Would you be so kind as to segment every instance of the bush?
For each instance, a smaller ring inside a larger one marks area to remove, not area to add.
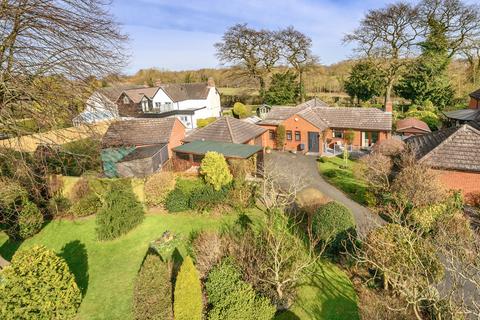
[[[315,212],[319,209],[319,207],[329,202],[329,198],[325,196],[322,192],[315,188],[306,188],[297,193],[296,203],[301,209],[305,211],[311,216],[313,216]]]
[[[215,117],[207,117],[209,118],[197,119],[196,123],[198,128],[202,128],[213,122],[218,118]]]
[[[211,269],[217,264],[219,263],[224,254],[221,237],[215,232],[210,232],[204,231],[199,234],[193,239],[191,244],[193,252],[195,259],[197,269],[202,279],[206,278]]]
[[[92,192],[88,179],[82,177],[74,184],[71,191],[70,192],[70,196],[71,200],[75,202],[81,199],[87,195],[88,194]]]
[[[332,201],[320,207],[313,217],[312,224],[312,229],[314,236],[325,243],[331,242],[329,246],[332,252],[339,252],[343,247],[342,242],[348,239],[349,235],[355,233],[355,222],[351,211],[343,205],[335,201]]]
[[[48,210],[53,217],[55,217],[64,216],[69,210],[71,206],[71,203],[69,199],[59,194],[55,194],[52,198],[49,199],[48,206]]]
[[[165,204],[168,211],[173,213],[176,212],[180,212],[188,210],[190,209],[189,195],[184,193],[181,189],[175,189],[169,193],[166,198]]]
[[[132,190],[130,184],[125,184],[125,182],[120,180],[112,184],[105,197],[103,205],[96,217],[96,232],[98,240],[109,240],[114,239],[126,233],[141,223],[144,218],[144,213],[142,205],[140,204]]]
[[[254,194],[255,192],[254,187],[245,182],[235,182],[233,186],[229,191],[227,196],[228,202],[233,208],[242,209],[248,208],[254,204]]]
[[[153,319],[164,320],[169,320],[173,319],[172,300],[172,291],[170,266],[162,261],[158,255],[154,254],[148,254],[144,261],[137,277],[135,281],[133,303],[134,319],[139,320],[149,320]]]
[[[27,201],[23,206],[19,213],[18,220],[18,233],[21,238],[24,239],[28,238],[39,232],[41,230],[43,223],[43,215],[35,204],[31,201]]]
[[[284,150],[284,148],[286,137],[286,130],[284,125],[278,125],[277,128],[275,136],[276,138],[276,143],[277,149],[282,150]]]
[[[440,203],[425,207],[415,208],[410,212],[409,219],[413,223],[424,232],[429,232],[432,228],[437,220],[443,216],[448,213],[448,207],[446,203]]]
[[[244,181],[248,174],[254,174],[256,170],[256,155],[248,159],[229,159],[228,162],[229,167],[234,179],[237,180]]]
[[[203,309],[201,285],[198,273],[193,263],[191,258],[187,255],[181,266],[178,274],[176,280],[174,296],[174,316],[175,320],[202,320]]]
[[[247,106],[240,102],[236,102],[233,107],[233,114],[239,118],[245,118],[250,116],[252,111],[251,112],[251,108]]]
[[[76,283],[73,275],[70,271],[66,262],[51,251],[42,246],[35,246],[28,250],[19,251],[13,258],[11,265],[6,267],[2,272],[2,280],[0,284],[0,300],[2,304],[0,311],[0,318],[5,319],[70,319],[74,317],[81,301],[81,293]]]
[[[227,163],[223,155],[219,153],[215,152],[207,152],[201,163],[200,172],[203,176],[206,182],[212,185],[214,189],[218,191],[224,186],[228,184],[232,181],[233,177],[229,170]]]
[[[241,279],[241,274],[230,259],[225,259],[210,272],[205,286],[211,308],[208,314],[210,320],[236,319],[251,320],[268,320],[273,319],[276,309],[267,298],[263,297],[257,296],[251,285]]]
[[[228,192],[228,188],[224,187],[219,190],[215,190],[213,186],[209,185],[203,185],[192,190],[189,199],[189,208],[201,212],[207,211],[218,205],[225,202],[227,197]]]
[[[76,217],[82,217],[90,215],[96,214],[101,207],[102,207],[102,203],[100,197],[95,193],[91,192],[86,195],[73,204],[70,209],[69,213]]]
[[[152,206],[160,206],[164,204],[167,196],[169,192],[173,190],[175,186],[175,177],[173,173],[167,171],[163,171],[150,176],[147,180],[144,187],[146,200],[147,205]]]

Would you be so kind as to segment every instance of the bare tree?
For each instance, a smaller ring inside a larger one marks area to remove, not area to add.
[[[444,26],[450,49],[449,56],[452,57],[456,54],[463,48],[465,43],[479,38],[480,34],[480,7],[478,4],[474,5],[467,4],[460,0],[424,0],[419,4],[420,20],[427,31],[427,21],[433,18]]]
[[[294,29],[292,25],[287,28],[279,31],[276,35],[281,45],[280,55],[286,60],[286,62],[294,68],[299,78],[301,102],[305,102],[304,83],[303,75],[305,71],[316,63],[319,59],[311,53],[312,41],[309,37],[299,31]]]
[[[385,104],[390,102],[393,87],[402,71],[408,62],[407,57],[411,56],[411,50],[414,49],[415,41],[419,35],[421,30],[419,19],[418,9],[406,2],[399,2],[380,9],[370,10],[362,20],[359,27],[352,33],[347,35],[344,39],[345,42],[353,42],[357,44],[357,50],[360,54],[369,58],[373,58],[380,62],[386,78],[385,93]]]
[[[272,32],[267,30],[256,30],[247,26],[247,24],[236,24],[228,29],[224,34],[221,41],[214,45],[217,51],[217,56],[222,63],[232,63],[235,65],[240,66],[245,70],[247,75],[254,78],[259,82],[260,89],[260,93],[263,97],[266,88],[267,76],[280,58],[278,44]]]
[[[459,55],[465,58],[467,62],[468,66],[467,75],[468,73],[468,79],[472,84],[477,85],[480,79],[480,35],[477,39],[467,40],[459,51]]]
[[[99,78],[118,72],[125,62],[124,47],[127,37],[118,30],[118,26],[108,11],[110,1],[99,0],[3,0],[0,4],[0,129],[15,138],[33,132],[21,124],[26,120],[34,123],[37,130],[45,131],[71,126],[71,120],[84,105],[86,99],[93,90],[92,79]],[[43,174],[36,170],[21,146],[17,146],[20,151],[16,153],[0,149],[0,162],[15,164],[16,172],[8,174],[18,180],[20,176],[31,176],[34,181],[34,176]],[[66,135],[64,140],[68,140],[68,131],[53,131],[46,135],[39,135],[34,138],[42,143],[49,144],[62,139],[55,139],[60,135]]]

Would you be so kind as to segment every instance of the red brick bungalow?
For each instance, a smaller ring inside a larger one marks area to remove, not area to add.
[[[429,165],[433,168],[438,171],[440,180],[450,189],[462,190],[467,201],[472,199],[473,196],[480,195],[480,122],[471,122],[462,126],[447,128],[424,135],[411,137],[404,141],[413,147],[419,160]]]
[[[353,147],[358,149],[371,147],[377,142],[391,138],[392,118],[391,110],[387,112],[374,108],[347,108],[331,107],[322,101],[316,98],[294,107],[273,107],[264,120],[257,124],[269,130],[269,135],[265,145],[274,148],[281,148],[276,143],[276,131],[279,125],[284,125],[286,132],[286,141],[283,149],[305,152],[324,154],[326,148],[331,148],[335,145],[345,145],[345,133],[353,130]]]

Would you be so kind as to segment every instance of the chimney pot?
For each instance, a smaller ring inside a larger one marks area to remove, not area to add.
[[[209,88],[210,87],[215,87],[215,82],[213,78],[214,77],[209,77],[207,83]]]

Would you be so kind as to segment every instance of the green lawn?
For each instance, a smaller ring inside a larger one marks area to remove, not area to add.
[[[95,221],[94,217],[74,221],[70,220],[59,220],[48,223],[40,233],[22,243],[10,243],[5,234],[0,233],[0,254],[9,260],[17,249],[22,250],[39,243],[54,250],[65,258],[76,277],[79,286],[85,294],[78,315],[78,319],[132,319],[132,300],[133,282],[148,246],[149,242],[161,236],[164,231],[169,230],[186,238],[192,230],[207,228],[218,228],[234,219],[233,215],[220,218],[188,213],[176,214],[157,214],[148,214],[144,222],[125,236],[109,242],[99,242],[95,240]],[[358,319],[355,293],[349,279],[340,269],[326,262],[321,264],[304,285],[300,287],[298,300],[288,315],[283,315],[278,319]],[[182,253],[185,248],[179,248]]]
[[[355,165],[355,161],[348,160],[346,168],[343,158],[339,157],[322,157],[318,164],[319,171],[326,180],[347,194],[353,200],[361,204],[366,204],[365,199],[365,194],[367,190],[366,184],[354,175]]]

